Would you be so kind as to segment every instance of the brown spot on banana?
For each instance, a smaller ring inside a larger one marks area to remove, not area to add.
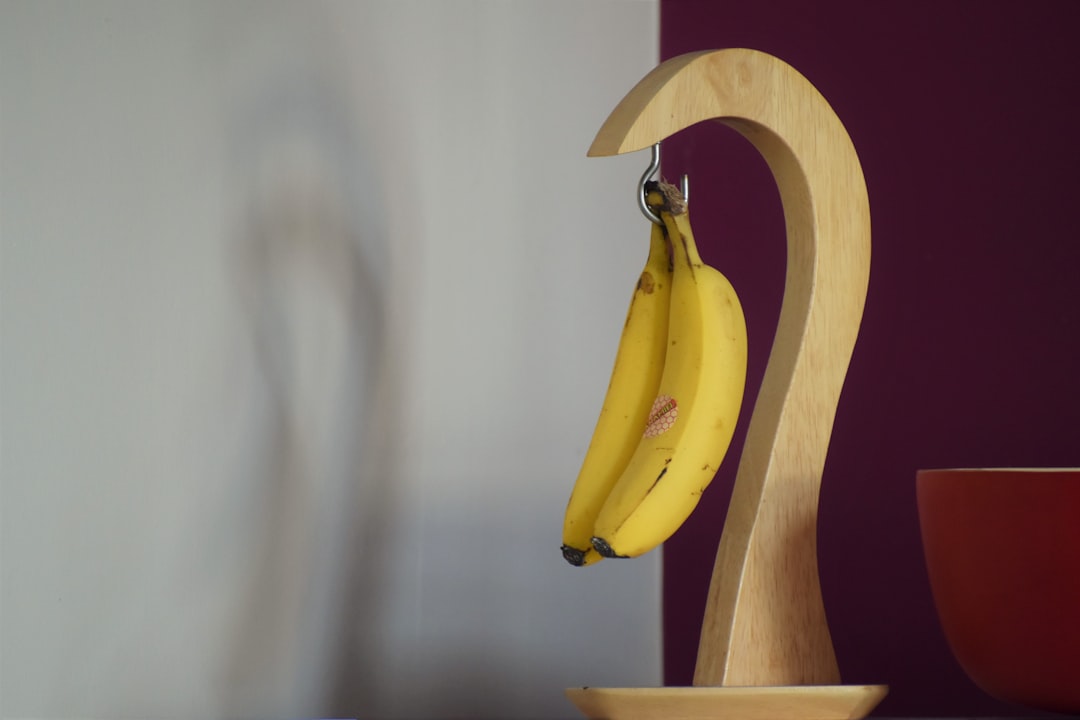
[[[688,258],[687,267],[689,269],[691,278],[696,278],[696,270],[702,266],[689,261],[690,252],[688,243],[685,237],[681,238],[685,256]]]
[[[652,274],[646,270],[641,273],[638,283],[638,287],[644,294],[650,294],[654,291],[656,284]]]
[[[668,469],[665,464],[665,466],[660,472],[655,479],[653,483],[650,487],[648,492],[650,492],[659,482],[666,473]]]

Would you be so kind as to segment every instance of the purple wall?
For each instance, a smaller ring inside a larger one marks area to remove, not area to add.
[[[914,497],[916,468],[951,466],[1080,466],[1080,129],[1080,2],[806,2],[802,0],[723,2],[661,1],[661,51],[663,59],[702,48],[749,47],[772,53],[801,70],[829,100],[852,136],[868,180],[873,226],[873,264],[863,327],[839,407],[821,496],[819,554],[825,601],[841,670],[847,683],[889,683],[892,693],[874,714],[920,716],[1033,714],[989,699],[969,682],[950,655],[934,613],[922,559]],[[751,145],[726,127],[707,122],[665,142],[664,175],[673,181],[683,172],[690,174],[692,218],[704,258],[728,274],[744,301],[750,333],[750,369],[746,408],[752,407],[779,312],[784,270],[784,232],[778,196],[769,171]],[[674,685],[690,684],[706,590],[749,413],[745,411],[728,460],[696,513],[664,548],[665,682]]]

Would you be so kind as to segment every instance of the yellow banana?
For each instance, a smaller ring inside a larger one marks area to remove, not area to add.
[[[603,405],[581,468],[569,499],[564,519],[562,554],[571,565],[584,566],[602,559],[591,545],[595,519],[602,505],[635,451],[661,379],[666,346],[671,290],[671,258],[665,228],[652,223],[649,255],[632,296]],[[648,195],[651,201],[660,202],[661,196],[655,192]]]
[[[687,214],[670,206],[660,212],[673,248],[672,294],[667,348],[662,377],[645,429],[633,456],[601,508],[594,525],[593,548],[604,557],[636,557],[658,546],[676,531],[695,508],[703,491],[713,478],[729,446],[741,406],[745,387],[747,356],[747,334],[741,305],[731,284],[719,271],[703,263],[697,250]]]

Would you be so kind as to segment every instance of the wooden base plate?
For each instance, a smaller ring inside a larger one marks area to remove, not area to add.
[[[731,687],[595,688],[571,688],[566,690],[567,696],[585,716],[593,720],[857,720],[867,716],[888,692],[886,685],[838,685],[832,686]]]

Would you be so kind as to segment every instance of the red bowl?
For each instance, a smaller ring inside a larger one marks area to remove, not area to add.
[[[936,609],[951,651],[972,681],[988,694],[1004,701],[1040,709],[1071,714],[1080,713],[1080,469],[955,469],[917,471],[917,501],[924,553]]]

